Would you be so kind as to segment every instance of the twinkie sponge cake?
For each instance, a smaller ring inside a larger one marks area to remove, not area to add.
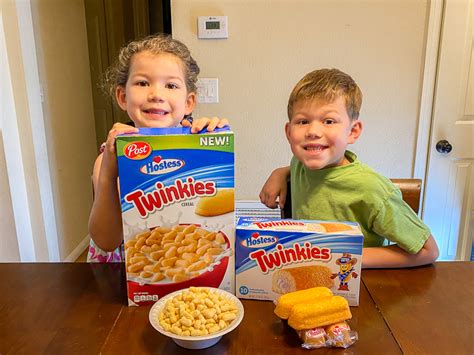
[[[288,324],[296,330],[309,329],[320,327],[340,322],[352,318],[352,317],[347,300],[340,296],[335,296],[305,303],[299,303],[294,306],[288,319]]]
[[[275,271],[272,276],[272,290],[277,293],[282,294],[299,290],[302,290],[313,287],[322,286],[330,288],[334,286],[334,282],[331,271],[328,267],[320,265],[313,265],[311,266],[305,266],[290,268],[286,268]]]
[[[291,313],[293,308],[296,304],[308,302],[313,302],[317,300],[332,297],[333,293],[328,288],[324,287],[316,287],[308,289],[292,292],[281,296],[278,300],[277,305],[274,312],[277,316],[283,319],[288,319]]]

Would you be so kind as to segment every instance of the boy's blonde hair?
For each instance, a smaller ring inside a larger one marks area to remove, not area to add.
[[[113,99],[115,96],[115,91],[118,86],[125,87],[129,74],[131,60],[133,55],[143,51],[147,51],[153,54],[168,53],[172,54],[182,60],[184,66],[186,86],[188,92],[196,92],[196,85],[197,79],[200,69],[196,62],[191,55],[189,50],[186,45],[168,35],[162,34],[156,34],[137,40],[131,41],[120,49],[118,58],[114,64],[107,69],[102,83],[102,87]]]
[[[334,101],[337,97],[341,96],[345,98],[347,112],[351,120],[358,119],[362,101],[362,92],[351,76],[337,69],[319,69],[311,72],[305,75],[295,86],[290,95],[287,108],[288,112],[288,117],[290,122],[293,114],[293,108],[296,103],[303,100],[323,99],[330,103]]]

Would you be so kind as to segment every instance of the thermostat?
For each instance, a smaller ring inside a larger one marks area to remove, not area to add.
[[[228,16],[198,16],[198,38],[211,39],[228,38]]]

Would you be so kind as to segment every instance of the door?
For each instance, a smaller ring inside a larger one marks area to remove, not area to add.
[[[122,46],[130,40],[143,37],[150,34],[149,13],[149,3],[153,4],[153,9],[159,9],[161,3],[149,0],[84,0],[86,19],[92,88],[95,118],[96,140],[98,148],[104,142],[110,129],[115,121],[125,123],[130,121],[127,115],[114,104],[114,100],[105,94],[100,88],[100,83],[107,68],[114,63]]]
[[[473,53],[474,9],[473,0],[446,0],[440,44],[440,50],[434,102],[426,183],[423,219],[430,227],[440,249],[440,260],[469,260],[471,256],[473,234],[474,166],[474,57]]]

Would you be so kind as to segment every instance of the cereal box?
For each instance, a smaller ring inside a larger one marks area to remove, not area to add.
[[[190,134],[189,128],[148,129],[140,129],[139,134],[118,136],[116,140],[126,263],[128,295],[129,305],[149,304],[174,291],[192,286],[204,286],[217,287],[235,293],[234,234],[234,153],[233,134],[227,129],[220,129],[208,134]]]
[[[236,228],[236,295],[241,298],[245,298],[261,300],[275,300],[282,294],[312,287],[323,286],[330,288],[334,294],[345,297],[351,306],[358,306],[363,240],[363,235],[357,223],[344,222],[311,221],[282,219],[240,218]]]

